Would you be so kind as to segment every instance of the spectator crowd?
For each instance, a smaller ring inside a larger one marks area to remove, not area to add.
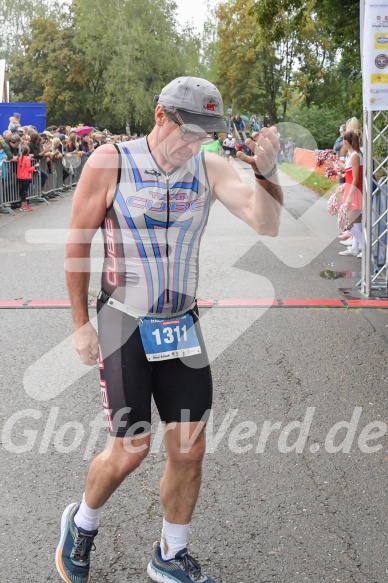
[[[20,195],[20,210],[32,210],[24,199],[35,173],[39,174],[40,188],[42,197],[55,199],[55,194],[46,191],[49,176],[53,171],[53,164],[61,164],[64,186],[67,179],[73,175],[73,169],[70,160],[76,156],[84,160],[103,144],[129,141],[143,136],[143,134],[114,134],[107,129],[101,130],[88,126],[51,125],[42,132],[38,132],[36,127],[29,125],[21,126],[20,114],[16,113],[9,118],[9,125],[0,135],[0,184],[4,192],[10,188],[12,175],[17,178],[17,188]],[[213,134],[214,142],[210,144],[203,144],[202,149],[226,156],[231,162],[239,150],[249,155],[253,154],[246,145],[246,139],[262,129],[259,117],[255,115],[248,116],[240,114],[232,116],[230,110],[226,119],[229,134],[220,136]],[[276,163],[282,164],[284,160],[293,163],[295,145],[290,136],[286,141],[279,133],[279,150]],[[346,126],[341,127],[341,134],[334,147],[336,157],[344,159],[344,151],[342,141]],[[26,159],[27,155],[30,159],[30,163]]]
[[[49,176],[53,171],[53,164],[61,162],[64,185],[73,172],[70,160],[75,156],[81,157],[87,157],[102,144],[128,141],[142,136],[142,134],[124,135],[113,134],[107,129],[100,131],[96,128],[81,125],[76,127],[66,126],[49,126],[42,132],[38,132],[36,127],[30,125],[22,126],[20,122],[20,114],[16,113],[9,118],[9,125],[0,136],[0,166],[1,186],[4,192],[9,191],[12,185],[12,178],[16,176],[20,199],[19,208],[23,211],[31,211],[32,209],[25,201],[35,172],[40,174],[41,195],[46,198],[52,198],[56,195],[45,192],[45,188]]]
[[[46,199],[55,197],[47,188],[49,175],[53,173],[54,164],[61,164],[64,185],[73,172],[72,166],[69,160],[76,156],[85,159],[93,153],[101,144],[123,142],[143,137],[143,134],[115,134],[106,129],[101,131],[97,128],[81,125],[74,127],[68,125],[52,126],[47,127],[43,132],[38,132],[36,127],[29,125],[21,125],[20,114],[15,113],[9,119],[9,125],[0,135],[0,172],[1,180],[0,184],[3,194],[16,188],[20,198],[19,202],[12,204],[13,208],[18,207],[23,211],[32,211],[31,207],[26,200],[32,192],[30,186],[33,181],[35,173],[39,175],[40,187],[40,194]],[[251,156],[251,152],[245,143],[245,139],[261,128],[258,117],[253,115],[249,118],[244,115],[233,116],[229,114],[226,120],[230,134],[225,136],[212,135],[215,143],[202,147],[213,152],[233,158],[240,149]],[[15,196],[4,196],[5,201],[14,200]]]

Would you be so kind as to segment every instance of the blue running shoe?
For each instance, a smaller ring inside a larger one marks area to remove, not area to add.
[[[162,559],[160,546],[159,542],[154,544],[154,555],[147,568],[147,573],[152,580],[161,583],[170,583],[171,581],[177,583],[217,583],[215,580],[202,573],[201,568],[197,561],[189,555],[186,547],[176,554],[175,559],[165,561]]]
[[[89,532],[77,527],[74,522],[74,517],[79,508],[79,504],[73,503],[67,507],[63,513],[61,523],[61,538],[56,551],[56,566],[59,573],[63,580],[67,583],[89,583],[90,577],[90,554],[91,550],[95,550],[94,539],[99,530]]]

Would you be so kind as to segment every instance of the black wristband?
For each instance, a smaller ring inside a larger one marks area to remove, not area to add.
[[[277,165],[275,164],[272,170],[268,173],[264,175],[259,174],[255,173],[255,178],[259,180],[266,180],[274,175],[277,171]]]

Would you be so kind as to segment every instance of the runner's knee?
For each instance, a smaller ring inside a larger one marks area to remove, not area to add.
[[[141,464],[143,460],[147,457],[149,451],[149,447],[143,451],[136,453],[132,453],[126,454],[123,463],[124,471],[129,473],[138,468]]]
[[[169,458],[172,462],[192,464],[190,463],[198,463],[202,461],[205,454],[206,448],[206,442],[204,434],[202,434],[193,442],[189,440],[182,439],[178,446],[168,450],[168,454]]]
[[[148,448],[143,451],[134,453],[124,451],[121,458],[118,463],[118,471],[120,475],[125,477],[131,473],[139,467],[148,454],[149,448]]]
[[[112,465],[113,465],[118,476],[125,477],[139,467],[144,459],[147,457],[149,450],[149,438],[145,439],[134,439],[121,439],[114,442],[113,447],[108,447],[105,453],[110,459]]]

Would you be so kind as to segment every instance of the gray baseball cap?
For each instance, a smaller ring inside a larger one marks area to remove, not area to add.
[[[223,101],[220,93],[216,86],[204,79],[195,77],[180,77],[175,79],[163,88],[161,94],[155,98],[156,102],[168,108],[175,109],[185,124],[186,125],[195,125],[207,132],[228,132],[227,127],[223,117],[224,113],[223,108]]]

